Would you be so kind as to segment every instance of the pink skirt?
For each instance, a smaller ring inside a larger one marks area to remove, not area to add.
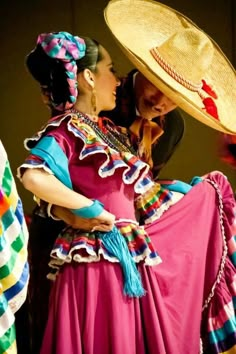
[[[225,237],[222,237],[218,195],[214,187],[208,182],[199,183],[179,202],[168,210],[160,219],[145,228],[149,234],[162,260],[161,264],[153,267],[145,266],[142,262],[138,265],[146,295],[140,298],[128,298],[122,294],[123,282],[122,270],[118,263],[112,263],[104,260],[96,263],[76,263],[64,265],[52,287],[49,310],[49,315],[41,350],[41,354],[192,354],[198,354],[200,350],[200,338],[203,337],[205,348],[209,349],[208,353],[220,353],[219,344],[215,338],[216,324],[221,326],[217,316],[223,311],[226,306],[231,306],[233,298],[236,294],[235,277],[235,268],[231,257],[235,256],[235,244],[233,240],[234,200],[230,186],[222,175],[212,173],[209,178],[218,185],[223,198],[224,209],[222,215],[224,222]],[[227,254],[223,258],[224,238],[227,246]],[[222,315],[222,326],[230,319]],[[208,300],[203,312],[202,308],[206,299]],[[217,278],[218,284],[213,287]],[[208,296],[213,290],[213,296]],[[211,321],[215,315],[216,321]],[[227,337],[225,343],[229,346]],[[222,270],[219,275],[221,264]]]

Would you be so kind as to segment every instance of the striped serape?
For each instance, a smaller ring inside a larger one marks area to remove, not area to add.
[[[29,275],[29,271],[27,259],[27,252],[28,232],[24,217],[22,204],[17,192],[14,177],[13,177],[5,149],[0,141],[0,229],[0,354],[13,354],[17,353],[16,343],[15,322],[15,318],[14,313],[18,310],[25,300]]]

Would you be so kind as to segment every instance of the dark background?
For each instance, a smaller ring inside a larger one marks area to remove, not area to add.
[[[16,169],[23,161],[27,153],[23,146],[23,140],[34,133],[49,117],[49,112],[42,102],[38,85],[27,72],[24,65],[25,56],[35,46],[37,35],[42,32],[55,31],[68,31],[78,35],[84,35],[95,38],[107,48],[111,55],[119,74],[123,75],[133,67],[122,53],[115,43],[103,19],[103,10],[108,2],[104,0],[18,0],[0,0],[0,13],[1,17],[0,26],[1,51],[0,60],[0,104],[1,108],[0,129],[0,136],[7,151],[14,175],[16,175]],[[219,160],[219,133],[203,125],[191,117],[186,116],[186,132],[181,145],[162,173],[162,177],[176,178],[189,181],[193,175],[202,175],[211,170],[220,170],[227,175],[234,188],[236,188],[236,171]],[[163,3],[174,8],[193,20],[196,24],[211,36],[220,46],[231,62],[236,66],[236,0],[164,0]],[[33,206],[32,195],[25,190],[17,179],[17,185],[27,213],[31,212]]]

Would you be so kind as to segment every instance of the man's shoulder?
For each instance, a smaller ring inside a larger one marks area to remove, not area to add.
[[[171,124],[171,123],[176,124],[184,124],[184,115],[182,111],[178,108],[175,109],[167,114],[166,117],[166,121]]]
[[[176,108],[176,109],[168,113],[165,118],[165,131],[172,131],[172,133],[174,129],[175,133],[177,133],[177,130],[180,134],[182,131],[182,135],[185,129],[185,121],[183,113],[179,108]]]
[[[159,142],[156,146],[153,147],[154,151],[156,148],[160,152],[163,148],[163,154],[169,153],[169,152],[174,150],[183,137],[185,130],[185,122],[184,117],[182,111],[178,108],[176,108],[176,109],[168,113],[165,118],[164,125],[163,129],[164,131],[163,135],[160,137]]]

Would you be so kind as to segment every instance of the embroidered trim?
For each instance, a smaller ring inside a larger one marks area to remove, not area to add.
[[[118,262],[117,258],[110,255],[104,248],[102,241],[96,233],[97,232],[83,232],[79,230],[76,230],[70,227],[66,227],[58,237],[51,252],[51,259],[48,265],[53,269],[48,275],[49,279],[54,280],[61,266],[66,263],[71,263],[72,261],[89,263],[100,261],[102,257],[110,262]],[[118,227],[126,241],[131,255],[136,263],[143,261],[146,265],[151,266],[161,263],[161,258],[155,250],[151,241],[143,226],[138,226],[137,223],[128,223],[125,221],[125,225],[122,225],[124,219],[118,219],[115,224],[120,224]]]
[[[216,99],[217,97],[216,93],[208,86],[205,80],[202,80],[202,82],[198,84],[196,84],[191,81],[187,79],[181,74],[177,72],[174,68],[174,67],[167,63],[158,50],[158,48],[152,48],[150,51],[153,57],[162,68],[176,81],[183,86],[191,91],[198,93],[204,105],[204,108],[208,114],[217,119],[219,119],[217,110],[217,106],[212,98]],[[208,95],[211,96],[211,97],[208,97]]]
[[[206,181],[212,185],[215,189],[218,196],[219,206],[218,204],[219,209],[220,221],[221,230],[223,243],[223,251],[220,264],[218,273],[215,281],[207,298],[204,302],[204,304],[202,308],[202,312],[206,309],[207,309],[209,305],[215,294],[215,290],[217,286],[220,282],[224,271],[228,249],[226,239],[224,224],[223,215],[223,199],[218,184],[213,181],[209,179],[205,179],[205,182]]]
[[[187,79],[182,75],[175,70],[174,67],[167,63],[163,57],[161,55],[157,48],[152,48],[150,51],[152,55],[154,58],[167,73],[179,83],[183,86],[192,91],[196,92],[200,91],[202,87],[202,83],[196,84]]]

